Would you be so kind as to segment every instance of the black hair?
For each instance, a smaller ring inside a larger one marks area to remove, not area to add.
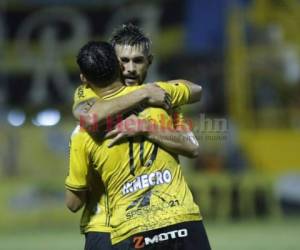
[[[125,24],[120,27],[114,31],[110,40],[111,43],[114,48],[117,45],[129,45],[131,46],[140,45],[144,47],[146,53],[148,54],[150,53],[151,41],[138,26],[132,25],[134,24],[128,23],[130,24]]]
[[[111,44],[104,42],[100,41],[98,42],[94,41],[90,41],[81,48],[77,56],[77,63],[81,71],[81,72],[88,81],[96,85],[102,86],[106,86],[112,83],[118,79],[120,72],[120,68],[117,56],[116,57],[115,51]]]

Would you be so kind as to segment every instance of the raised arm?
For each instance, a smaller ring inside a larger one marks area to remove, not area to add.
[[[174,80],[172,81],[155,84],[147,84],[141,89],[130,93],[130,94],[107,101],[96,98],[83,102],[76,108],[74,113],[78,118],[85,119],[84,125],[91,126],[96,122],[105,123],[106,119],[109,114],[111,116],[132,109],[141,103],[145,103],[149,106],[160,106],[169,107],[171,102],[172,106],[178,106],[193,102],[200,98],[202,90],[201,86],[189,82],[185,80]],[[163,148],[173,153],[180,154],[189,157],[196,157],[198,154],[198,148],[199,146],[195,137],[191,131],[187,130],[183,130],[179,128],[174,123],[175,130],[171,131],[164,131],[160,130],[156,131],[151,131],[147,133],[148,139],[159,144]],[[118,135],[114,134],[118,136],[117,141],[122,138],[129,135],[123,134]],[[141,132],[135,131],[137,136]]]
[[[190,158],[194,158],[198,156],[199,152],[199,145],[197,140],[191,129],[188,124],[186,124],[182,113],[177,110],[175,111],[175,118],[173,114],[173,123],[175,130],[169,130],[165,131],[161,129],[154,131],[147,131],[147,138],[152,141],[157,143],[163,148],[170,152],[182,155]],[[171,102],[174,107],[186,104],[188,104],[200,101],[201,96],[202,92],[202,87],[186,80],[178,79],[180,80],[172,80],[167,82],[167,84],[157,85],[164,88],[169,94],[171,98]]]
[[[136,115],[132,115],[122,121],[121,121],[125,126],[121,125],[117,127],[106,135],[106,138],[114,137],[110,143],[109,147],[113,146],[123,139],[128,137],[143,136],[149,140],[158,144],[159,146],[172,153],[179,154],[190,158],[194,158],[198,156],[199,150],[199,145],[197,141],[188,124],[187,124],[182,120],[176,124],[174,129],[162,127],[157,124],[156,129],[148,129],[152,127],[150,120],[144,119],[139,119]],[[138,124],[140,125],[126,130],[119,130],[118,127],[124,127],[128,124],[127,120],[130,120],[130,124]]]
[[[196,158],[199,154],[199,145],[194,135],[191,131],[189,132],[178,130],[173,130],[175,131],[171,131],[161,132],[162,131],[149,132],[147,138],[151,141],[156,143],[163,148],[170,152],[181,155],[191,158]]]
[[[182,113],[177,110],[176,111],[173,116],[173,120],[174,130],[170,130],[164,131],[160,129],[159,130],[148,133],[148,139],[159,144],[163,148],[173,153],[185,156],[191,158],[196,158],[199,154],[199,145],[197,140],[195,136],[192,131],[191,124],[187,124],[184,118]]]
[[[166,92],[162,89],[154,84],[152,84],[143,87],[128,94],[124,96],[117,97],[113,99],[108,100],[104,100],[99,98],[94,97],[88,100],[83,101],[76,105],[73,110],[73,113],[76,119],[81,121],[81,124],[87,127],[93,126],[96,122],[100,126],[104,125],[108,117],[114,117],[119,114],[132,110],[142,104],[154,106],[161,107],[165,109],[169,109],[171,105],[170,102],[170,98]]]
[[[112,145],[113,145],[123,138],[128,137],[142,135],[146,137],[150,140],[159,144],[163,148],[170,152],[183,155],[189,157],[195,157],[198,155],[199,147],[198,143],[194,135],[191,130],[184,129],[178,128],[178,126],[174,123],[175,130],[170,130],[158,129],[154,131],[144,131],[139,129],[131,131],[118,131],[116,130],[108,134],[115,137],[112,141]],[[175,107],[189,103],[195,100],[200,97],[202,89],[200,86],[187,82],[183,80],[174,80],[176,81],[164,82],[160,82],[156,84],[165,90],[170,95],[172,106]],[[139,119],[136,117],[131,117],[128,119]],[[146,122],[148,121],[144,120]],[[189,127],[185,126],[187,128]]]

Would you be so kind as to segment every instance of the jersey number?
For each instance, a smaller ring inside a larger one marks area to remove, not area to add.
[[[158,145],[154,143],[154,147],[150,157],[145,164],[144,159],[144,145],[145,139],[143,136],[142,139],[140,143],[139,159],[140,159],[141,166],[148,167],[152,165],[156,158],[158,149]],[[130,174],[134,176],[135,176],[135,170],[133,148],[133,138],[129,138],[129,158]]]

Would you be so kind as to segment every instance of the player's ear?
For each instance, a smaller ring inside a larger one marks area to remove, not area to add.
[[[81,75],[80,73],[80,78],[82,82],[82,83],[86,83],[87,81],[87,80],[82,73]]]
[[[149,65],[151,65],[153,60],[153,55],[151,54],[149,55],[148,56],[148,61]]]

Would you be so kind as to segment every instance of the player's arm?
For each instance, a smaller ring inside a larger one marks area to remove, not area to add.
[[[189,104],[199,101],[200,101],[201,96],[202,92],[202,87],[199,85],[193,83],[186,80],[171,80],[173,81],[163,82],[156,82],[156,86],[157,85],[163,89],[170,95],[172,107],[177,107],[182,105]]]
[[[162,147],[169,151],[177,154],[181,154],[190,157],[196,157],[198,154],[198,149],[199,145],[195,137],[191,131],[184,131],[176,129],[172,131],[170,130],[166,131],[165,129],[161,128],[154,130],[144,130],[139,127],[132,130],[120,131],[116,129],[108,133],[107,137],[114,137],[112,141],[110,146],[112,146],[124,138],[129,137],[140,135],[145,135],[148,139],[158,143]],[[202,90],[201,86],[195,87],[196,93],[192,94],[190,88],[186,82],[181,82],[181,80],[176,81],[168,82],[161,82],[155,83],[160,87],[164,89],[170,95],[172,106],[175,107],[189,103],[195,98],[199,98]],[[141,120],[134,124],[140,124]],[[128,119],[134,119],[136,118],[130,117]],[[126,123],[126,120],[122,121]],[[145,119],[144,122],[148,122]]]
[[[81,121],[81,125],[83,125],[86,127],[91,127],[96,123],[100,126],[104,125],[108,117],[113,118],[119,114],[133,109],[137,107],[138,105],[143,104],[161,107],[166,109],[170,109],[170,99],[165,91],[157,86],[153,84],[150,86],[144,87],[140,89],[134,91],[124,96],[117,97],[113,99],[109,100],[103,100],[99,98],[93,98],[82,102],[75,106],[73,110],[73,114],[75,118]]]
[[[154,131],[147,131],[147,135],[148,139],[159,144],[161,147],[166,149],[167,151],[182,155],[193,158],[198,156],[199,150],[199,144],[192,131],[188,124],[185,124],[184,119],[182,113],[177,113],[177,117],[173,117],[174,126],[175,130],[170,130],[158,129]],[[158,85],[166,90],[169,94],[171,98],[171,102],[173,107],[175,107],[200,100],[202,90],[201,86],[192,83],[185,80],[175,80],[165,83],[158,83]]]
[[[174,130],[170,129],[166,131],[163,129],[158,129],[154,131],[148,131],[148,139],[153,142],[157,143],[159,145],[163,148],[170,152],[181,155],[191,158],[196,158],[199,154],[199,144],[191,128],[191,124],[187,124],[184,118],[182,113],[177,111],[173,115],[173,120]]]
[[[178,124],[174,129],[170,128],[160,127],[157,123],[155,130],[153,125],[150,120],[144,119],[139,119],[136,115],[132,115],[120,122],[125,123],[119,127],[122,127],[126,126],[128,129],[120,131],[117,125],[115,129],[107,133],[106,138],[113,138],[109,145],[110,148],[125,138],[139,136],[143,136],[151,141],[156,143],[163,148],[172,153],[183,155],[187,157],[193,158],[198,156],[199,145],[194,135],[190,129],[188,125],[180,121],[180,125]],[[127,120],[129,120],[131,124],[138,124],[140,125],[130,128],[129,129]]]
[[[170,131],[162,132],[158,131],[154,132],[149,131],[147,137],[149,140],[156,143],[163,148],[170,152],[181,155],[191,158],[195,158],[198,156],[199,152],[199,145],[194,135],[191,131],[189,132],[174,130],[176,131]]]
[[[82,135],[79,131],[79,126],[73,134],[70,141],[70,147],[69,172],[67,177],[65,181],[66,192],[65,193],[65,200],[66,206],[73,212],[77,212],[85,204],[86,198],[86,194],[88,190],[87,176],[88,174],[88,157],[86,152],[85,147],[84,139]]]
[[[86,200],[86,191],[78,191],[70,190],[66,189],[65,194],[65,201],[66,205],[70,211],[74,212],[74,213],[81,209],[84,204],[85,204]]]

